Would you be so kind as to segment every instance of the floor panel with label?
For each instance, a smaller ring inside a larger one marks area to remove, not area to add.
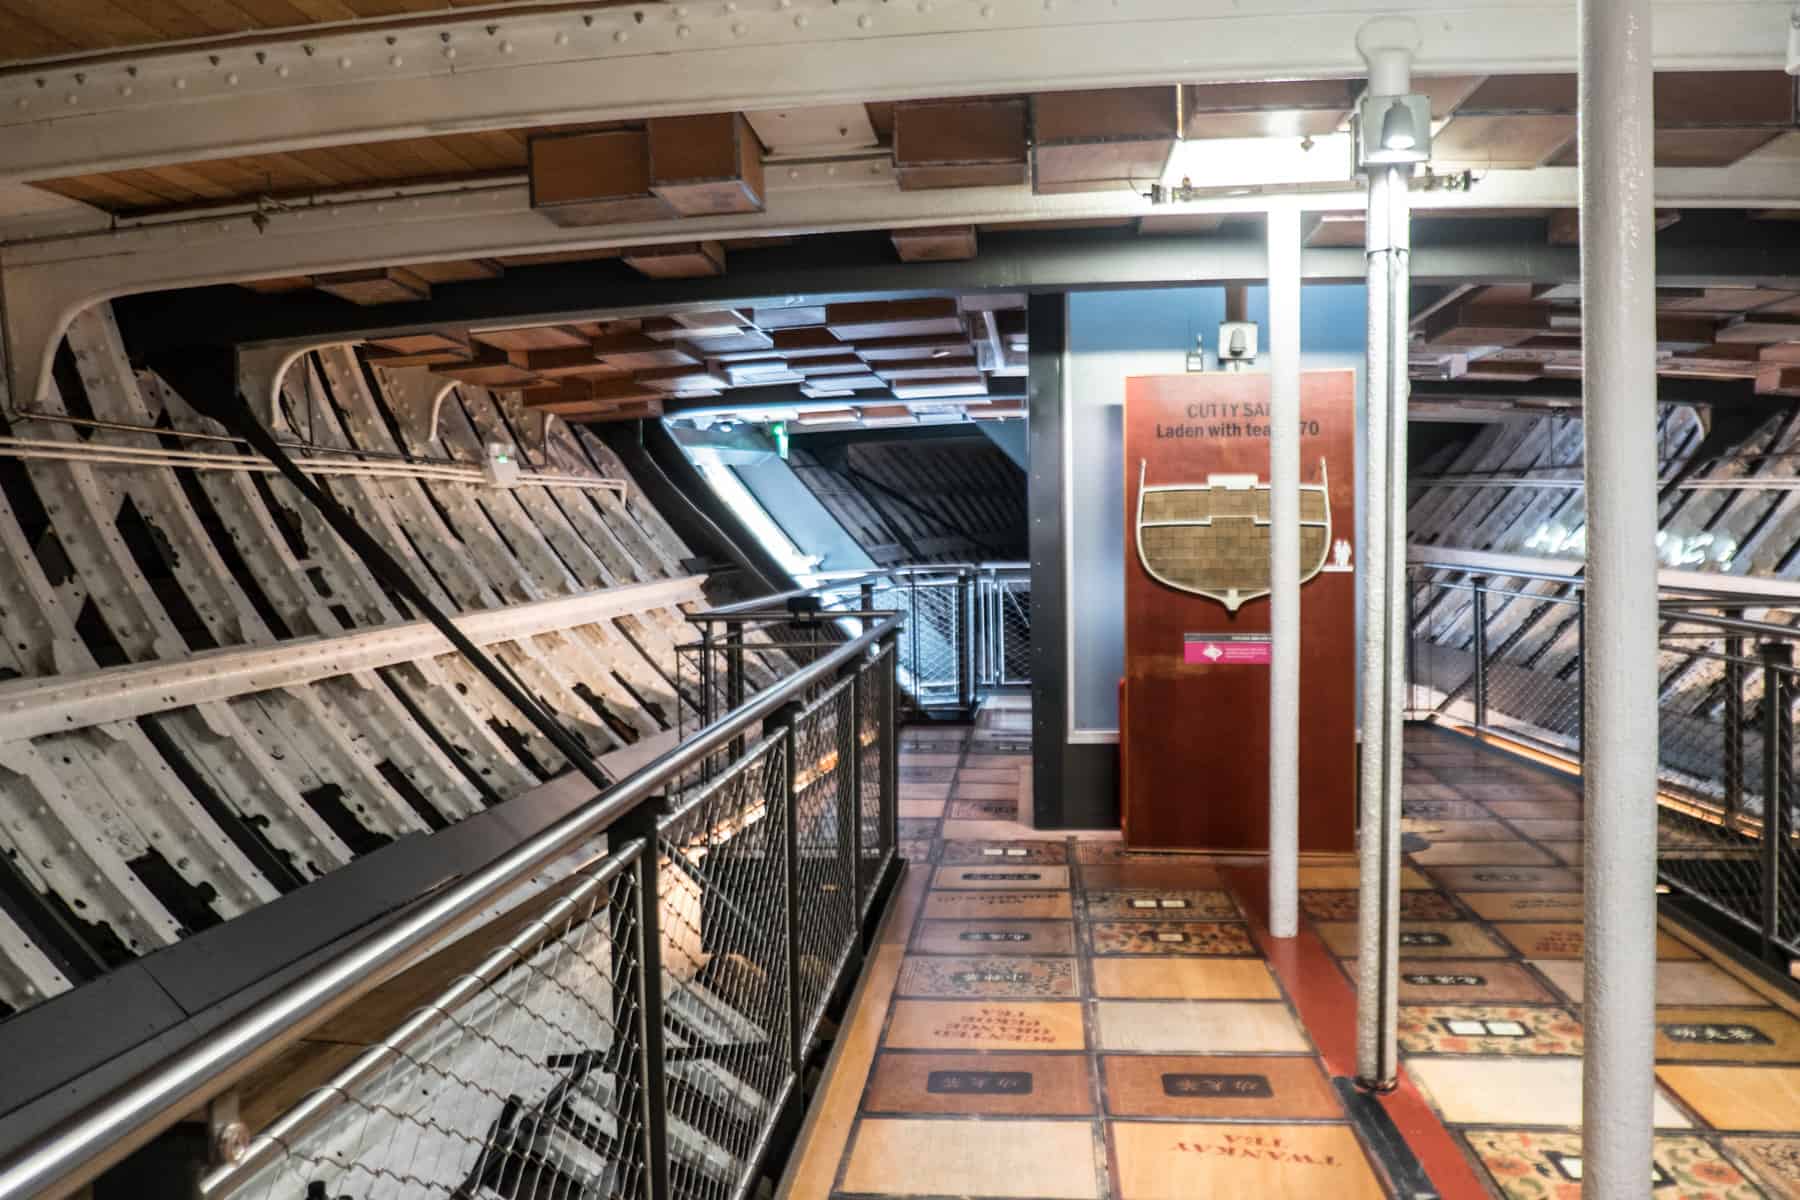
[[[805,1141],[799,1159],[821,1158],[783,1200],[927,1197],[1142,1200],[1209,1195],[1348,1198],[1392,1195],[1383,1158],[1364,1147],[1331,1078],[1332,1040],[1301,1018],[1316,982],[1354,994],[1359,877],[1353,862],[1310,862],[1300,870],[1302,934],[1317,965],[1302,971],[1272,948],[1255,914],[1267,909],[1242,870],[1194,857],[1130,853],[1114,834],[1035,833],[1016,819],[1031,808],[1028,733],[1013,704],[1004,730],[986,714],[977,726],[909,729],[902,739],[902,834],[913,861],[908,886],[878,950],[880,979],[850,1016],[859,1049],[832,1068],[847,1075],[835,1138]],[[1409,1146],[1437,1139],[1437,1159],[1420,1150],[1443,1197],[1575,1197],[1581,1184],[1582,908],[1580,785],[1445,731],[1408,727],[1403,811],[1410,855],[1403,871],[1399,1045],[1417,1112],[1401,1128]],[[1658,1092],[1652,1194],[1705,1200],[1800,1197],[1800,1007],[1689,932],[1665,924],[1656,951]],[[1324,1007],[1339,1022],[1353,1006],[1334,999]]]

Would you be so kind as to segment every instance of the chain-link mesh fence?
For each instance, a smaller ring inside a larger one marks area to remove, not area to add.
[[[971,710],[986,690],[1030,684],[1030,571],[1022,566],[906,567],[822,584],[763,610],[740,606],[689,615],[701,633],[697,641],[678,647],[677,681],[695,695],[695,718],[701,725],[732,709],[779,676],[759,680],[756,667],[803,667],[861,629],[861,612],[899,612],[905,620],[898,644],[898,702],[909,711],[934,715]]]
[[[259,1135],[248,1156],[207,1185],[208,1200],[226,1197],[501,1197],[507,1200],[653,1195],[698,1200],[740,1200],[755,1187],[777,1124],[793,1101],[831,1004],[853,973],[896,847],[895,630],[813,681],[799,685],[732,749],[705,756],[706,769],[668,770],[660,802],[629,810],[612,831],[613,849],[578,855],[575,868],[385,986],[378,1003],[331,1028],[333,1041],[387,1035]]]
[[[389,985],[400,995],[415,993],[434,977],[456,981],[391,1035],[366,1050],[352,1066],[263,1133],[245,1160],[245,1179],[231,1194],[280,1200],[309,1196],[443,1197],[476,1195],[519,1198],[631,1195],[642,1190],[645,1171],[641,989],[645,977],[635,865],[641,841],[568,878],[561,886],[496,923],[506,937],[477,963],[469,963],[492,939],[476,935]],[[356,1037],[354,1022],[336,1036]]]
[[[1415,576],[1410,595],[1412,638],[1409,648],[1409,707],[1416,712],[1434,712],[1480,728],[1507,732],[1578,758],[1581,738],[1581,599],[1565,584],[1525,579],[1507,580],[1482,578],[1453,580]]]
[[[1800,817],[1793,777],[1795,676],[1791,642],[1760,640],[1701,616],[1677,618],[1666,625],[1660,652],[1661,708],[1659,759],[1664,797],[1658,816],[1659,873],[1664,881],[1760,932],[1768,942],[1800,954],[1800,843],[1794,838]]]
[[[1665,599],[1659,652],[1658,851],[1661,880],[1758,934],[1766,946],[1800,954],[1800,801],[1793,784],[1793,721],[1797,682],[1793,662],[1794,632],[1772,621],[1782,615],[1771,607],[1757,623],[1730,616],[1742,603],[1711,603],[1690,597]],[[1485,577],[1447,567],[1411,571],[1408,708],[1414,716],[1435,716],[1531,744],[1578,763],[1582,755],[1584,599],[1579,580],[1541,576]]]
[[[861,833],[852,814],[856,763],[853,729],[854,680],[844,679],[794,718],[792,736],[795,749],[795,844],[799,1003],[803,1045],[810,1037],[827,1004],[831,981],[837,976],[842,958],[853,949],[859,916],[856,899],[858,855],[852,842]]]
[[[682,1196],[729,1197],[745,1174],[793,1076],[789,1010],[790,929],[783,911],[791,883],[787,858],[790,820],[787,741],[773,736],[726,769],[661,824],[658,864],[662,962],[663,1017],[671,1191]]]
[[[988,569],[977,577],[976,609],[978,621],[976,639],[978,650],[977,679],[982,688],[1022,686],[1030,682],[1031,587],[1029,573],[1013,570]]]
[[[894,699],[892,685],[896,649],[885,645],[863,670],[857,690],[857,750],[859,765],[857,774],[860,858],[858,884],[861,890],[863,914],[866,918],[875,898],[874,887],[897,848],[897,814],[890,772],[897,772],[897,744],[893,738],[883,736],[884,730],[893,728]]]
[[[912,706],[921,709],[967,706],[973,696],[967,678],[970,651],[968,611],[970,588],[966,578],[957,574],[942,577],[909,575],[900,590],[909,620],[901,639],[900,675]]]

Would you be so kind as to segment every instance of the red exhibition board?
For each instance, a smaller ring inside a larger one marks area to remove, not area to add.
[[[1267,583],[1268,375],[1248,372],[1135,377],[1127,380],[1124,419],[1126,556],[1126,667],[1121,708],[1122,805],[1126,840],[1134,848],[1256,852],[1267,850],[1269,646]],[[1354,374],[1345,369],[1302,374],[1303,569],[1311,573],[1301,587],[1301,848],[1304,853],[1346,852],[1354,848],[1355,748],[1355,475]]]

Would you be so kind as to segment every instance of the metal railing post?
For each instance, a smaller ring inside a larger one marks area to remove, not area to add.
[[[996,576],[991,585],[991,642],[993,653],[991,668],[992,683],[996,686],[1007,686],[1012,682],[1007,669],[1007,617],[1013,594],[1012,582],[1002,583]]]
[[[1790,642],[1763,643],[1760,648],[1764,674],[1763,717],[1763,793],[1761,843],[1761,933],[1763,954],[1772,959],[1779,951],[1781,903],[1781,859],[1786,837],[1784,812],[1792,787],[1792,752],[1793,648]]]
[[[716,676],[716,665],[713,658],[714,638],[712,622],[701,622],[698,671],[700,683],[702,716],[701,728],[710,726],[717,718],[715,690]],[[709,755],[700,767],[700,775],[703,780],[711,778],[715,770],[714,756]]]
[[[1576,755],[1578,764],[1585,762],[1588,739],[1586,720],[1587,709],[1586,682],[1587,658],[1587,608],[1585,587],[1578,590],[1576,688],[1577,696]]]
[[[1406,572],[1404,585],[1406,598],[1406,642],[1404,648],[1404,668],[1406,683],[1406,708],[1409,714],[1417,710],[1419,691],[1416,647],[1418,640],[1417,632],[1419,579],[1418,574],[1409,567]]]
[[[863,928],[863,855],[862,840],[863,756],[861,743],[863,676],[867,666],[866,661],[849,664],[850,684],[848,692],[849,763],[848,768],[850,798],[849,815],[851,858],[851,904],[852,928],[856,930],[858,954],[869,946],[868,931]]]
[[[712,624],[708,622],[702,625],[700,632],[700,655],[699,672],[702,694],[703,725],[710,725],[717,717],[715,695],[716,665],[713,659],[714,636]]]
[[[727,711],[734,711],[743,704],[745,697],[744,644],[744,630],[742,621],[727,621],[725,645],[726,664]],[[747,740],[741,736],[732,741],[729,753],[733,761],[744,754]]]
[[[1486,612],[1486,589],[1488,581],[1487,576],[1477,575],[1471,577],[1473,623],[1474,687],[1475,728],[1485,730],[1488,723],[1488,702]]]
[[[995,651],[995,634],[999,630],[998,611],[994,604],[999,598],[999,583],[991,571],[976,578],[976,687],[994,687],[1002,681],[994,667],[999,663],[999,656]]]
[[[973,577],[966,571],[959,571],[955,581],[953,620],[955,624],[955,648],[957,667],[958,706],[966,712],[973,710],[975,698],[973,631]]]
[[[905,575],[906,617],[910,669],[916,694],[914,703],[915,707],[922,710],[925,706],[925,694],[926,682],[923,678],[920,651],[919,589],[917,573]]]
[[[1741,814],[1743,797],[1744,654],[1744,642],[1740,635],[1725,638],[1725,690],[1723,720],[1723,758],[1724,800],[1728,824],[1735,823]]]
[[[797,701],[780,709],[764,724],[765,737],[780,737],[783,743],[782,800],[784,811],[782,895],[785,925],[785,962],[789,1063],[797,1078],[802,1071],[804,1059],[804,1019],[801,1009],[799,967],[799,870],[798,821],[799,811],[796,721],[802,707]]]
[[[618,837],[622,842],[634,834],[646,838],[636,864],[637,881],[636,916],[639,961],[638,998],[641,1085],[645,1163],[644,1186],[646,1200],[668,1200],[671,1194],[667,1120],[666,1059],[664,1039],[659,877],[660,846],[657,833],[658,805],[647,804],[622,818],[608,838]]]
[[[887,845],[898,851],[899,844],[897,821],[898,765],[897,699],[899,644],[897,635],[891,635],[885,644],[885,675],[879,720],[881,751],[881,778],[880,819]]]

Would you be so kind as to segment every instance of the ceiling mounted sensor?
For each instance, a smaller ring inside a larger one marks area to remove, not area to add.
[[[1248,369],[1256,360],[1258,349],[1258,326],[1252,321],[1227,321],[1220,324],[1218,337],[1217,352],[1221,367],[1227,370],[1240,371]]]

